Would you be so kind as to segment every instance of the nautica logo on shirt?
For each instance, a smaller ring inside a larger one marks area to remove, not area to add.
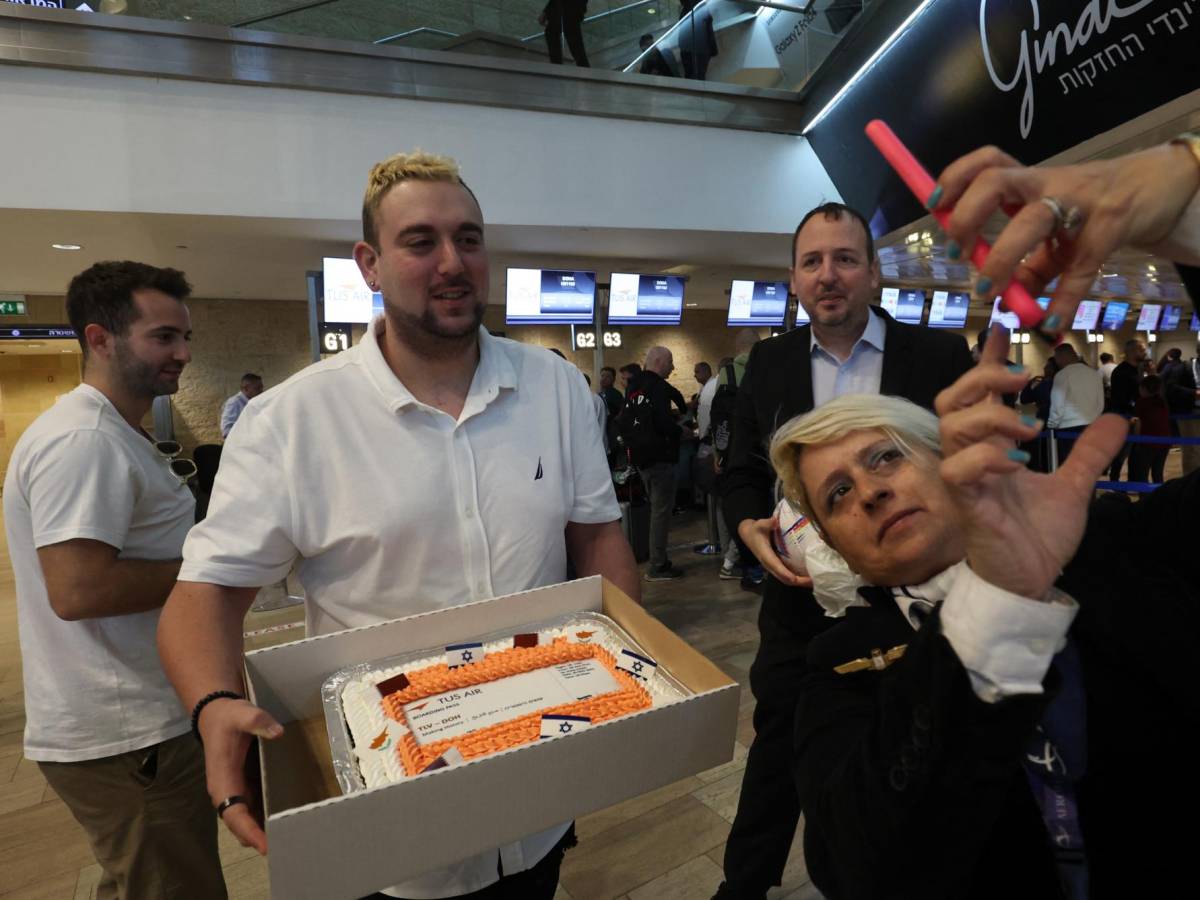
[[[539,455],[538,463],[535,475],[533,480],[539,480],[543,478],[543,469],[541,459]]]

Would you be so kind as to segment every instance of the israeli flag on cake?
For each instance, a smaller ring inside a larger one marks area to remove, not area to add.
[[[657,662],[626,649],[622,649],[616,663],[617,668],[622,670],[645,682],[649,682],[653,677],[657,669]]]
[[[482,661],[485,655],[481,641],[447,646],[445,649],[447,666],[451,669]]]
[[[541,729],[540,738],[548,738],[583,730],[591,726],[590,718],[581,716],[561,715],[543,715],[541,721]]]

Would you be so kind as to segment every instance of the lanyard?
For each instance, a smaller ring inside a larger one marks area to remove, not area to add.
[[[1042,815],[1048,837],[1051,843],[1063,888],[1069,900],[1088,900],[1088,869],[1082,830],[1079,822],[1075,786],[1086,770],[1086,700],[1078,651],[1074,644],[1069,642],[1052,662],[1060,677],[1060,690],[1047,707],[1041,723],[1029,741],[1023,761],[1026,776]]]

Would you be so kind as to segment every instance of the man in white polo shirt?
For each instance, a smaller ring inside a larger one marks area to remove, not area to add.
[[[65,306],[84,351],[83,383],[40,416],[17,441],[5,478],[4,509],[8,544],[15,575],[26,716],[24,750],[84,829],[103,872],[96,896],[103,898],[225,898],[215,824],[205,787],[203,753],[188,733],[188,717],[162,671],[154,641],[160,610],[174,584],[185,537],[194,519],[195,500],[171,460],[140,426],[155,397],[174,393],[189,357],[190,318],[183,302],[191,290],[181,272],[130,262],[98,263],[71,280]]]
[[[640,594],[636,565],[618,524],[620,515],[587,387],[574,367],[543,349],[493,337],[480,327],[490,284],[481,210],[450,159],[417,153],[392,157],[372,168],[363,207],[364,238],[353,250],[366,282],[384,296],[384,311],[355,348],[304,370],[248,405],[225,447],[207,518],[194,529],[185,547],[180,582],[168,603],[158,633],[165,669],[195,720],[207,751],[209,793],[227,825],[243,843],[266,852],[265,834],[248,807],[242,764],[251,736],[277,737],[282,728],[241,696],[242,621],[258,587],[280,580],[294,565],[307,594],[307,635],[317,635],[563,581],[569,557],[579,575],[604,574],[637,600]],[[388,889],[387,896],[552,899],[571,829],[565,824]]]

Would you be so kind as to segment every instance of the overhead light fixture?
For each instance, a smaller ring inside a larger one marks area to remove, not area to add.
[[[1148,264],[1147,267],[1148,271],[1152,272],[1156,272],[1157,270],[1155,265],[1153,264]]]
[[[52,243],[52,248],[57,250],[66,251],[78,251],[83,249],[81,245],[69,243]]]
[[[897,28],[866,61],[859,69],[852,78],[847,81],[830,100],[802,130],[802,135],[805,134],[819,123],[876,61],[908,28],[912,23],[930,4],[932,0],[923,0]]]

